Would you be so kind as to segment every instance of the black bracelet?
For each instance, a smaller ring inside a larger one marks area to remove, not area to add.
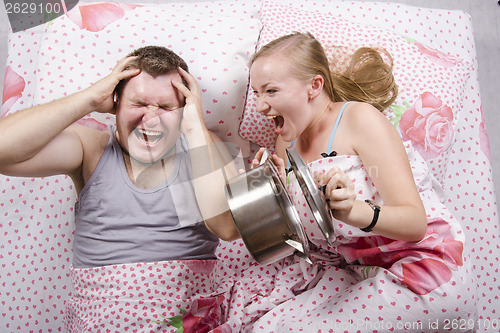
[[[359,229],[365,232],[371,232],[375,226],[378,220],[379,215],[380,211],[380,206],[379,206],[372,201],[367,199],[367,200],[364,201],[373,209],[374,213],[372,221],[369,226],[368,226],[364,228],[361,228]]]

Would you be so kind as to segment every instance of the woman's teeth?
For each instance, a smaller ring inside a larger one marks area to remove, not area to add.
[[[164,135],[160,132],[155,131],[140,129],[136,129],[135,131],[136,135],[140,141],[145,142],[143,143],[153,144],[157,143],[163,136]]]
[[[284,120],[282,116],[272,115],[266,115],[266,118],[272,120],[274,120],[275,124],[277,130],[279,130],[283,127],[284,123]]]

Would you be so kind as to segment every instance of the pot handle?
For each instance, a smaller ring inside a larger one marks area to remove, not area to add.
[[[262,165],[267,160],[270,155],[269,150],[266,148],[264,151],[262,156],[260,160],[260,165]]]
[[[310,264],[312,264],[312,262],[304,251],[304,248],[302,244],[292,239],[286,235],[284,240],[286,244],[287,244],[295,249],[294,254],[303,259]]]
[[[302,259],[304,259],[307,263],[312,264],[313,264],[309,257],[304,253],[297,250],[294,252],[294,256],[295,255],[301,258]]]

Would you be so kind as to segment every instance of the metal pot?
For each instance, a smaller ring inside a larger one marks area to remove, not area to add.
[[[226,198],[235,223],[247,248],[257,262],[262,265],[268,264],[290,255],[295,254],[310,262],[308,255],[309,251],[309,244],[297,212],[273,162],[265,156],[259,166],[247,172],[226,181]]]

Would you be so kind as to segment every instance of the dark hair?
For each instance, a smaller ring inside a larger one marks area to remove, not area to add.
[[[389,63],[385,62],[381,54],[376,49],[367,47],[360,48],[352,55],[349,67],[342,73],[338,73],[331,70],[331,65],[322,46],[312,34],[295,32],[278,38],[263,46],[251,59],[250,67],[258,57],[271,55],[278,52],[292,61],[294,74],[298,79],[309,80],[317,75],[321,75],[325,81],[324,89],[332,101],[336,102],[347,101],[357,101],[369,103],[381,111],[385,110],[396,99],[398,91],[392,72],[392,57],[385,49],[381,49],[388,59]]]
[[[134,56],[138,57],[134,61],[130,63],[129,67],[137,68],[141,70],[141,72],[145,72],[154,77],[160,75],[167,74],[173,71],[177,71],[179,67],[180,67],[188,72],[188,67],[185,61],[173,51],[165,47],[159,46],[146,46],[135,50],[127,55],[130,56]],[[119,97],[127,80],[122,80],[117,86],[115,91]]]

